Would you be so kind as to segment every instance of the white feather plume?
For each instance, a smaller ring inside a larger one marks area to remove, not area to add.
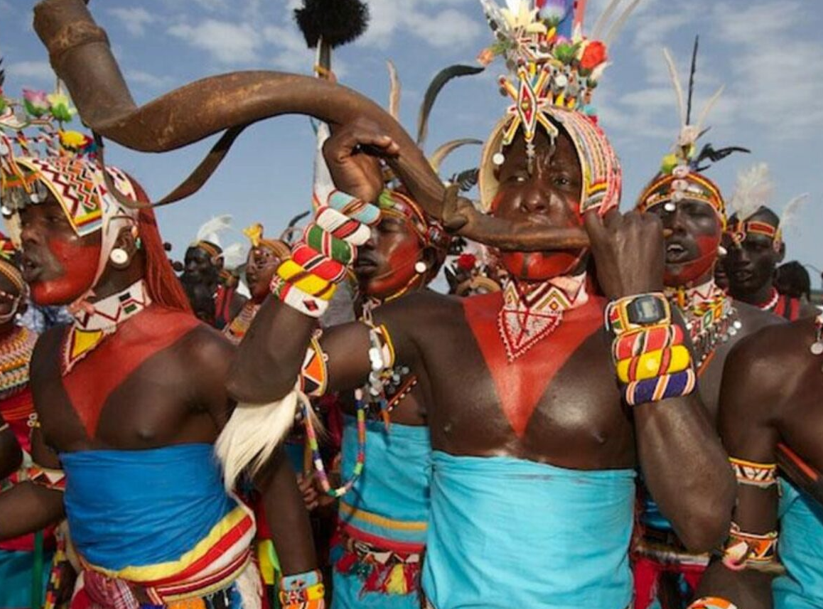
[[[664,47],[663,52],[665,58],[669,73],[676,96],[681,128],[686,126],[686,104],[683,90],[676,64],[669,50]]]
[[[612,26],[609,31],[603,39],[604,44],[610,48],[614,41],[627,22],[629,18],[639,4],[641,0],[634,0],[624,11],[622,15],[618,19]]]
[[[234,243],[223,249],[222,260],[223,258],[224,266],[227,270],[234,270],[236,269],[245,263],[247,257],[246,246],[240,243]]]
[[[767,207],[771,202],[774,192],[774,185],[770,177],[769,168],[766,163],[759,163],[748,169],[740,172],[737,179],[737,185],[735,193],[731,199],[730,206],[739,220],[744,221],[751,217],[762,207]]]
[[[240,475],[249,467],[252,476],[267,462],[280,442],[284,439],[293,426],[296,413],[300,403],[298,390],[296,388],[279,401],[264,405],[250,404],[237,404],[234,412],[215,443],[215,452],[223,467],[225,488],[229,491],[233,489]]]
[[[590,39],[595,40],[602,40],[605,32],[605,26],[612,17],[621,1],[622,0],[611,0],[602,13],[596,22],[591,34]]]
[[[221,215],[213,218],[204,223],[198,230],[195,239],[192,243],[193,245],[200,241],[208,241],[219,246],[219,234],[231,228],[232,215]]]
[[[799,225],[798,220],[799,213],[802,207],[809,201],[811,197],[810,193],[805,193],[791,199],[787,204],[781,216],[780,224],[780,228],[785,235],[787,229],[792,229]]]

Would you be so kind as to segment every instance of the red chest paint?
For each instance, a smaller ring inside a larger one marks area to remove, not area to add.
[[[111,394],[143,363],[152,356],[169,347],[201,323],[193,316],[152,305],[146,310],[123,323],[116,333],[106,338],[96,349],[75,365],[71,372],[62,379],[71,403],[83,423],[89,438],[94,438],[101,412]]]
[[[555,331],[513,362],[509,363],[506,351],[498,329],[498,314],[502,306],[502,292],[465,299],[463,303],[465,316],[478,344],[494,383],[499,403],[512,428],[518,437],[522,437],[540,400],[545,394],[555,376],[586,339],[603,326],[603,315],[605,300],[590,295],[588,304],[564,313],[562,322]]]

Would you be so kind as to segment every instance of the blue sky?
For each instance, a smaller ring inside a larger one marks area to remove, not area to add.
[[[603,123],[621,157],[626,175],[622,207],[630,206],[671,145],[678,128],[677,110],[662,55],[663,45],[671,49],[685,79],[693,38],[700,33],[701,51],[697,87],[698,110],[720,84],[727,84],[723,98],[707,122],[713,127],[706,139],[718,147],[735,144],[753,149],[752,155],[730,157],[708,173],[730,196],[737,172],[756,162],[768,162],[777,187],[774,206],[778,211],[795,195],[806,192],[812,195],[796,226],[788,230],[789,256],[823,269],[823,250],[818,235],[823,227],[823,45],[822,0],[644,0],[609,53],[614,64],[606,73],[595,101]],[[290,16],[297,0],[92,0],[90,6],[99,24],[106,29],[136,101],[141,103],[197,78],[238,69],[270,69],[308,73],[314,60]],[[387,58],[395,61],[403,86],[401,121],[413,131],[421,97],[432,75],[450,63],[470,63],[491,39],[477,0],[370,0],[372,19],[368,33],[356,43],[335,53],[335,69],[341,81],[385,105],[388,97]],[[237,229],[260,220],[273,235],[294,215],[309,207],[313,138],[307,118],[288,116],[254,127],[245,134],[205,189],[193,198],[159,212],[162,231],[179,257],[201,223],[216,214],[233,213]],[[504,68],[496,63],[483,75],[455,82],[444,91],[432,115],[428,149],[457,136],[484,139],[508,103],[497,94],[495,80]],[[31,28],[32,0],[0,0],[0,50],[5,58],[8,94],[16,95],[23,86],[48,89],[54,86],[45,51]],[[197,164],[209,146],[207,142],[181,151],[161,155],[141,155],[112,146],[107,159],[134,174],[154,198],[166,194]],[[473,166],[480,152],[477,148],[460,151],[445,166],[446,173]],[[598,16],[606,0],[589,0],[589,24]],[[239,232],[223,241],[241,240]]]

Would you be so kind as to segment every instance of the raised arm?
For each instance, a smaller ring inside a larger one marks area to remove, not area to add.
[[[613,304],[646,303],[650,308],[648,329],[640,315],[636,330],[644,339],[634,346],[646,345],[649,359],[656,357],[652,346],[656,340],[668,341],[671,359],[667,365],[657,361],[660,382],[655,384],[655,378],[634,385],[633,393],[625,393],[627,402],[632,404],[639,461],[648,488],[686,546],[694,552],[708,551],[720,544],[727,534],[734,496],[734,483],[726,455],[694,388],[693,371],[684,363],[688,357],[681,319],[671,316],[666,320],[654,321],[667,305],[663,296],[663,230],[658,218],[633,212],[622,217],[617,211],[611,211],[602,219],[592,212],[586,216],[586,227],[591,239],[598,280],[603,291]],[[632,360],[632,348],[615,359]],[[659,329],[654,340],[647,333],[655,323]],[[626,331],[622,338],[630,339],[633,332]],[[667,370],[674,371],[667,378],[663,378]],[[655,295],[640,301],[638,296]],[[616,332],[615,348],[620,337]]]
[[[786,389],[783,379],[775,378],[776,370],[761,356],[765,347],[755,336],[742,340],[729,355],[724,372],[719,411],[719,428],[723,442],[732,460],[738,479],[737,503],[733,515],[732,531],[726,546],[724,558],[715,560],[707,572],[698,591],[699,595],[724,598],[745,609],[769,609],[773,606],[770,568],[775,566],[775,550],[778,513],[778,487],[776,477],[777,446],[779,439],[774,413],[781,403]],[[753,556],[746,542],[762,537],[760,556]]]

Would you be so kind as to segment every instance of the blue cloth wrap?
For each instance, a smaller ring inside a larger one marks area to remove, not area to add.
[[[506,457],[458,457],[434,451],[429,537],[423,575],[423,590],[436,609],[539,607],[546,609],[625,609],[632,601],[633,589],[628,553],[633,526],[635,491],[634,470],[577,471]]]
[[[812,498],[785,480],[781,479],[782,496],[780,500],[779,514],[780,518],[780,537],[778,549],[781,561],[787,570],[787,574],[776,579],[773,584],[775,609],[818,609],[823,606],[823,508]]]
[[[429,513],[431,462],[431,449],[429,431],[425,426],[410,426],[393,423],[387,433],[383,422],[367,421],[365,467],[362,475],[342,501],[351,507],[394,520],[406,522],[427,522]],[[342,444],[342,471],[344,480],[351,478],[357,455],[357,430],[355,418],[346,416]],[[353,522],[342,514],[340,518],[366,533],[402,542],[425,543],[425,532],[399,531],[378,526],[358,520]]]
[[[389,519],[407,522],[424,522],[428,521],[431,450],[428,428],[393,424],[387,433],[383,422],[367,421],[366,459],[364,472],[349,492],[341,499],[348,505]],[[419,609],[420,601],[417,593],[401,595],[362,591],[364,580],[355,572],[344,574],[334,569],[333,574],[333,594],[332,609]],[[341,512],[340,519],[365,533],[401,542],[425,543],[426,532],[393,529],[376,525]],[[345,416],[342,446],[342,470],[344,479],[349,479],[356,463],[357,449],[357,427],[355,417]]]
[[[121,451],[101,450],[64,453],[60,455],[66,476],[65,507],[73,543],[84,559],[96,567],[116,571],[132,566],[147,566],[177,560],[208,535],[211,529],[237,506],[236,501],[225,493],[220,469],[211,444],[188,444],[141,451]]]

